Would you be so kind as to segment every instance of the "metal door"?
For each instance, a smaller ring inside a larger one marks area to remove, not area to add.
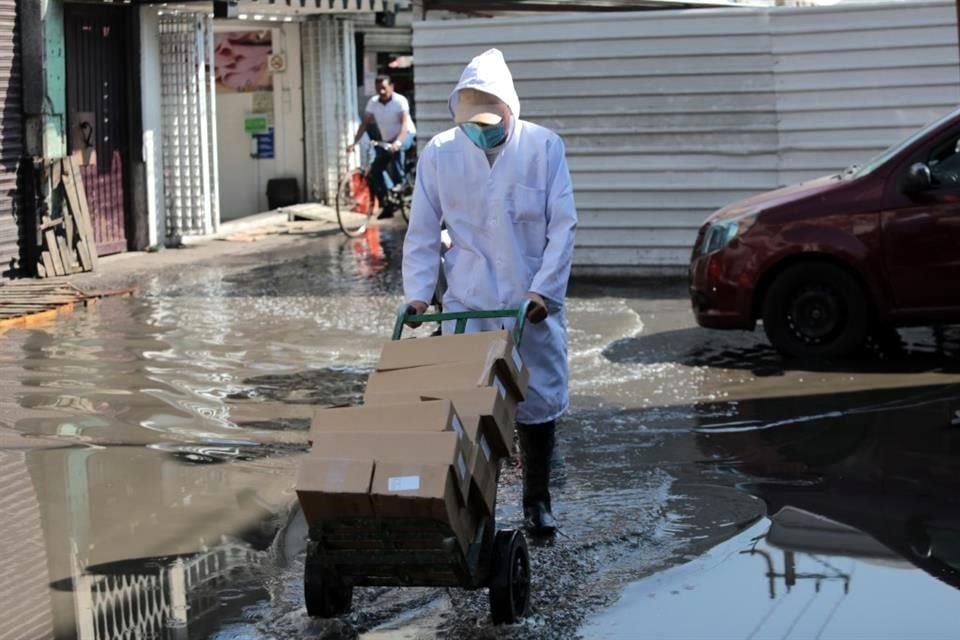
[[[80,160],[98,253],[102,256],[127,250],[126,227],[127,196],[126,177],[129,154],[128,86],[127,9],[98,5],[67,5],[65,13],[69,148]]]
[[[23,138],[19,46],[19,31],[17,23],[17,0],[0,0],[0,278],[12,276],[19,272],[19,200],[17,196],[17,167],[23,152]]]

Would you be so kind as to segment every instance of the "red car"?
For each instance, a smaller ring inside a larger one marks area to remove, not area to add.
[[[800,357],[837,357],[857,350],[872,330],[960,322],[960,109],[925,128],[862,167],[852,167],[836,175],[758,195],[718,211],[700,229],[690,265],[690,292],[697,323],[711,329],[752,330],[760,319],[773,346],[786,355]]]

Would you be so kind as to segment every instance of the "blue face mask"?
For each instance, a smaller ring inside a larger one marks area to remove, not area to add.
[[[507,136],[505,124],[504,122],[494,125],[485,125],[469,122],[460,125],[461,129],[468,138],[477,146],[481,149],[486,150],[492,149],[503,143]]]

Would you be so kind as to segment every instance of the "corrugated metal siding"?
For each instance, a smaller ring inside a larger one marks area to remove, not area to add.
[[[710,212],[751,194],[838,170],[866,159],[957,104],[960,94],[954,5],[938,2],[893,7],[889,5],[793,9],[673,11],[669,12],[485,19],[416,23],[414,36],[419,129],[425,139],[450,125],[446,101],[465,61],[490,46],[502,48],[510,64],[521,97],[523,117],[555,129],[565,137],[581,220],[575,262],[581,272],[593,270],[624,272],[674,270],[686,264],[697,227]]]
[[[17,21],[17,0],[0,0],[0,279],[14,275],[19,271],[19,200],[16,195],[17,185],[17,168],[24,149],[22,114],[19,50],[19,31]]]
[[[778,111],[780,122],[780,180],[787,184],[815,177],[854,163],[860,164],[930,121],[957,107],[960,96],[960,58],[957,41],[956,8],[952,3],[920,3],[895,7],[885,6],[811,8],[806,11],[784,10],[774,13],[772,41],[777,62]]]

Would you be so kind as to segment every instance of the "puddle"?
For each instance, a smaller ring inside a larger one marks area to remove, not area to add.
[[[948,613],[960,600],[960,436],[955,414],[960,407],[960,388],[956,384],[909,390],[883,390],[807,398],[757,400],[730,405],[725,416],[715,407],[705,412],[696,439],[703,470],[762,503],[767,517],[744,532],[685,563],[629,585],[617,605],[593,618],[582,631],[583,638],[836,638],[947,638],[956,635],[956,625]]]
[[[798,511],[789,526],[763,521],[741,535],[713,549],[696,560],[629,586],[618,604],[592,621],[581,633],[587,640],[638,639],[686,640],[691,638],[742,639],[810,639],[889,638],[946,639],[956,635],[956,623],[948,613],[960,603],[960,591],[935,579],[883,548],[867,535],[845,528],[831,538],[822,519]]]
[[[352,638],[563,639],[575,637],[585,618],[622,598],[609,612],[586,623],[586,637],[727,637],[817,637],[844,637],[910,628],[905,637],[934,637],[949,627],[954,541],[960,426],[956,330],[910,330],[895,353],[824,368],[782,361],[757,334],[714,334],[693,328],[682,285],[577,284],[569,299],[572,411],[561,427],[554,488],[563,533],[553,545],[532,547],[534,614],[522,624],[498,629],[490,625],[485,592],[423,589],[358,589],[352,614],[331,622],[313,621],[304,614],[301,584],[305,526],[296,514],[293,484],[313,406],[358,401],[380,343],[390,334],[400,297],[399,236],[387,231],[370,240],[317,239],[271,256],[233,256],[220,263],[152,277],[137,298],[113,300],[33,330],[11,330],[0,341],[0,532],[8,542],[0,551],[0,638]],[[830,539],[860,545],[856,554],[815,545],[800,525],[795,549],[770,533],[772,516],[790,507],[844,524]],[[500,527],[520,526],[520,470],[514,462],[504,470],[498,502]],[[796,576],[788,594],[784,577],[776,577],[773,600],[764,552],[775,561],[775,573]],[[822,578],[819,597],[812,576],[829,572],[822,560],[850,579]],[[721,617],[730,613],[738,626],[723,627]],[[888,600],[898,606],[873,615]]]

